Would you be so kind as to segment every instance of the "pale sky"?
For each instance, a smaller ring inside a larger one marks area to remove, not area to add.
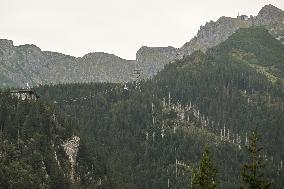
[[[0,38],[14,40],[14,45],[29,44],[35,44],[43,50],[55,51],[78,57],[90,52],[104,52],[114,54],[123,58],[130,59],[135,59],[136,51],[142,46],[152,46],[156,47],[169,46],[180,47],[186,42],[196,35],[200,26],[211,20],[216,21],[219,17],[224,16],[236,17],[238,13],[250,15],[257,15],[258,11],[266,4],[273,4],[284,11],[284,0],[0,0]]]

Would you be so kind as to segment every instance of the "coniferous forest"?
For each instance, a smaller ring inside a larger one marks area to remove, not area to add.
[[[205,52],[199,51],[167,65],[154,78],[147,80],[138,79],[134,82],[123,84],[99,83],[79,84],[63,84],[37,87],[33,89],[40,97],[38,101],[20,100],[10,95],[8,90],[1,91],[0,100],[0,122],[1,130],[0,163],[0,188],[96,188],[115,189],[206,188],[230,189],[235,188],[270,188],[280,189],[284,187],[284,137],[284,46],[262,28],[239,29],[223,43]],[[64,142],[75,136],[80,137],[80,143],[73,168],[64,149]]]

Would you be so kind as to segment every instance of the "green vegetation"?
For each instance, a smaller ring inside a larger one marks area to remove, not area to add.
[[[45,103],[39,101],[19,100],[15,97],[9,95],[8,91],[2,91],[0,94],[0,178],[0,188],[10,189],[21,188],[69,188],[72,184],[70,177],[70,165],[69,160],[62,146],[63,142],[69,139],[74,135],[79,135],[78,130],[75,124],[70,118],[61,115],[56,112],[53,107]],[[84,150],[85,159],[89,158],[90,154],[89,150]],[[80,154],[86,144],[82,140],[81,145]],[[95,162],[90,159],[88,163],[92,166]],[[78,166],[86,168],[85,164],[78,163]],[[79,162],[81,162],[81,157],[78,157]]]
[[[259,139],[256,133],[257,132],[253,132],[251,137],[249,141],[249,146],[247,147],[250,154],[250,163],[245,163],[243,166],[242,174],[243,180],[248,186],[247,188],[252,189],[266,189],[270,188],[271,184],[265,177],[263,167],[264,169],[264,164],[262,159],[261,154],[262,149],[258,147],[258,143]],[[243,188],[245,187],[240,187]]]
[[[38,158],[50,157],[42,160],[47,167],[51,166],[47,183],[48,187],[59,188],[60,184],[66,187],[83,188],[147,189],[164,188],[191,188],[191,184],[203,187],[229,189],[242,187],[242,165],[250,160],[245,148],[248,142],[248,137],[256,128],[262,138],[260,145],[264,147],[261,156],[266,157],[266,165],[263,169],[268,180],[272,180],[271,188],[284,188],[283,178],[284,170],[280,165],[284,158],[283,146],[284,140],[282,136],[284,132],[284,84],[278,81],[284,78],[283,59],[284,46],[270,36],[267,31],[261,28],[240,29],[226,41],[218,46],[209,50],[205,53],[198,51],[189,56],[168,65],[157,76],[150,80],[127,84],[128,90],[123,89],[123,84],[96,83],[90,84],[75,84],[48,86],[42,86],[35,89],[46,102],[44,103],[37,102],[15,101],[14,105],[9,105],[11,97],[5,96],[2,101],[5,106],[1,106],[0,120],[13,120],[4,122],[5,130],[4,140],[8,141],[6,149],[13,149],[13,153],[18,151],[18,142],[24,139],[28,141],[32,138],[34,142],[42,141],[36,150],[41,152]],[[66,167],[59,168],[55,162],[52,155],[55,150],[46,142],[55,141],[58,135],[63,141],[71,137],[73,133],[77,133],[81,138],[75,170],[75,182],[71,184],[68,176],[62,173],[68,173],[69,165],[65,155],[58,144],[58,150]],[[26,161],[24,154],[14,161],[7,159],[3,159],[3,165],[8,165],[10,172],[18,165],[20,172],[28,172],[30,176],[22,177],[25,183],[38,183],[34,180],[35,169],[32,162]],[[62,116],[59,129],[50,118],[55,110],[57,116]],[[267,74],[274,76],[278,80],[272,83]],[[16,103],[27,104],[18,110]],[[16,184],[11,177],[4,182],[9,186],[10,179]],[[24,128],[19,131],[20,140],[18,140],[18,128]],[[202,151],[206,146],[210,152],[210,156],[208,151]],[[260,67],[266,72],[259,72]],[[20,127],[15,120],[20,120]],[[31,161],[36,159],[30,156]]]
[[[212,159],[212,158],[208,149],[205,149],[205,150],[202,156],[202,159],[199,166],[198,170],[197,170],[193,173],[194,177],[193,180],[193,184],[192,188],[195,189],[213,189],[217,188],[217,171],[213,164]]]
[[[58,101],[56,107],[75,118],[80,126],[81,132],[86,133],[91,144],[95,147],[95,156],[102,160],[105,173],[99,177],[106,180],[102,182],[105,187],[122,188],[164,188],[168,186],[176,188],[190,187],[192,171],[197,165],[202,156],[202,149],[208,145],[217,164],[219,188],[240,188],[241,180],[241,164],[247,160],[245,149],[246,136],[257,128],[263,139],[261,144],[265,149],[264,154],[270,160],[265,170],[269,173],[269,178],[274,180],[275,187],[283,186],[280,176],[284,170],[277,171],[284,156],[282,148],[284,142],[282,137],[284,120],[283,115],[283,85],[278,82],[273,83],[262,73],[253,68],[250,64],[274,67],[273,74],[280,78],[284,78],[274,72],[282,73],[283,70],[281,66],[283,59],[276,57],[282,57],[283,47],[268,34],[266,30],[258,28],[240,30],[223,43],[204,54],[200,51],[166,66],[156,77],[149,81],[140,81],[140,89],[133,83],[128,84],[129,90],[123,90],[123,85],[107,84],[83,84],[44,86],[37,89],[40,94],[51,102]],[[185,112],[184,119],[180,119],[179,110],[169,107],[169,91],[171,96],[170,103],[176,106],[180,105],[183,109],[190,104],[201,113],[197,119],[192,109]],[[240,52],[240,58],[233,57],[231,52]],[[264,61],[262,57],[269,51],[274,52],[267,55]],[[176,167],[176,160],[183,164]],[[220,134],[222,129],[223,135],[221,141]],[[206,119],[208,126],[203,126]]]

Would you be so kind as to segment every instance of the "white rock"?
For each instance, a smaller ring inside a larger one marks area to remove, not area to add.
[[[71,180],[74,181],[74,175],[75,171],[76,159],[80,142],[80,138],[76,136],[74,136],[69,140],[67,140],[67,141],[62,144],[64,145],[62,145],[64,149],[66,154],[68,155],[71,166],[71,171],[70,176],[71,174]]]

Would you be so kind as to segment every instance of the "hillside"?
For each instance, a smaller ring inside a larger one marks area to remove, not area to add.
[[[219,129],[223,128],[224,125],[228,125],[233,132],[241,133],[245,134],[254,128],[258,128],[264,135],[266,141],[265,145],[271,145],[268,149],[279,148],[275,151],[281,152],[281,145],[284,142],[282,137],[283,131],[283,114],[284,106],[283,102],[284,86],[283,79],[284,61],[283,57],[284,47],[279,41],[274,39],[265,29],[259,28],[251,28],[249,29],[240,29],[227,40],[216,47],[208,50],[206,54],[199,51],[192,54],[193,55],[170,65],[158,75],[155,79],[160,87],[159,92],[165,95],[162,89],[166,88],[171,92],[174,99],[183,103],[195,103],[200,109],[200,111],[213,119],[215,123],[219,123]],[[274,140],[270,140],[271,135],[276,134],[276,130],[278,133]],[[279,156],[283,159],[283,153]]]
[[[86,149],[88,145],[85,141],[84,136],[80,134],[78,127],[74,121],[66,115],[58,113],[53,106],[38,100],[21,100],[14,96],[10,95],[9,91],[0,91],[0,124],[1,128],[0,133],[0,189],[24,189],[49,188],[53,189],[64,188],[70,188],[76,186],[80,188],[84,186],[84,183],[78,183],[77,180],[82,177],[87,178],[91,175],[93,180],[97,180],[99,175],[103,173],[103,168],[97,159],[92,154],[91,148]]]
[[[165,69],[158,73],[153,79],[136,83],[129,83],[127,91],[122,84],[114,84],[104,83],[43,86],[35,89],[43,98],[54,104],[57,109],[71,116],[78,121],[81,131],[88,136],[88,140],[94,147],[96,156],[103,160],[102,165],[105,169],[101,185],[105,188],[166,188],[168,184],[173,188],[186,188],[191,185],[192,177],[192,171],[198,164],[204,147],[208,146],[212,152],[218,171],[219,188],[239,188],[242,184],[240,173],[241,164],[246,161],[248,156],[245,147],[248,143],[248,137],[256,128],[262,139],[263,152],[262,156],[266,163],[265,175],[273,181],[273,188],[283,188],[283,161],[284,157],[283,148],[284,121],[283,60],[284,46],[264,28],[254,27],[255,28],[240,29],[221,44],[204,52],[198,50],[192,54],[165,66]]]
[[[210,129],[206,128],[204,121],[196,113],[196,108],[187,109],[176,104],[169,104],[168,98],[165,102],[153,95],[150,89],[143,89],[144,93],[136,90],[134,85],[130,85],[128,93],[124,91],[120,85],[98,84],[79,84],[77,85],[61,85],[50,87],[45,87],[37,89],[42,95],[48,94],[47,98],[52,102],[56,101],[57,107],[62,111],[77,118],[81,126],[80,129],[86,134],[96,150],[96,155],[103,160],[106,170],[105,175],[106,181],[102,181],[102,185],[106,188],[162,188],[167,187],[168,180],[170,180],[170,185],[177,188],[189,187],[192,180],[191,174],[194,167],[196,167],[205,146],[209,146],[214,153],[215,160],[223,162],[218,165],[220,172],[219,177],[224,188],[229,188],[239,185],[239,181],[237,176],[240,172],[240,167],[235,163],[238,159],[245,159],[244,151],[240,150],[238,143],[232,144],[225,139],[223,140]],[[180,164],[177,171],[175,170],[176,160]],[[235,170],[229,173],[229,169]]]
[[[0,87],[23,87],[28,83],[33,86],[44,84],[73,83],[104,82],[120,83],[134,80],[133,70],[140,68],[143,72],[142,78],[151,78],[164,68],[165,65],[176,59],[180,59],[191,54],[196,50],[200,50],[204,52],[208,49],[217,45],[224,41],[236,31],[240,28],[246,28],[256,26],[261,26],[265,28],[278,40],[284,43],[284,12],[272,5],[266,5],[260,11],[257,16],[253,16],[249,17],[245,15],[238,16],[237,18],[223,17],[219,18],[216,22],[211,21],[202,26],[195,37],[180,48],[168,47],[149,47],[143,46],[137,51],[136,60],[126,60],[111,54],[96,52],[98,53],[90,53],[82,57],[78,58],[54,52],[49,52],[43,51],[38,47],[34,45],[26,45],[14,46],[12,41],[4,39],[0,40]]]

